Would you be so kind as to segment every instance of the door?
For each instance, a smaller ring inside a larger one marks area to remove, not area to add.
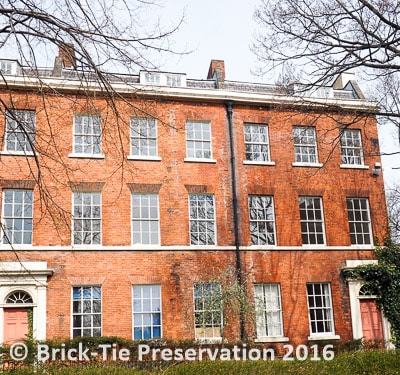
[[[380,310],[377,307],[374,299],[360,299],[360,308],[362,325],[363,337],[367,340],[383,340],[384,338],[383,334],[382,317]]]
[[[9,344],[26,339],[29,331],[29,327],[28,308],[4,308],[4,336],[3,343]]]

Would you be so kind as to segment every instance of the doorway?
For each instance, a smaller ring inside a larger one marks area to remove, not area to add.
[[[361,316],[362,330],[363,336],[365,340],[384,340],[383,328],[382,321],[382,316],[381,312],[377,307],[374,299],[360,299],[360,310]]]
[[[29,318],[28,307],[20,307],[16,308],[12,307],[13,308],[4,308],[4,335],[3,342],[6,344],[11,344],[16,342],[21,341],[26,339],[29,333]]]

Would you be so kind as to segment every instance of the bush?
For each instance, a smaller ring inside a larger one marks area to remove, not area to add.
[[[375,350],[338,353],[333,360],[312,361],[310,358],[304,361],[295,360],[291,361],[285,361],[281,359],[262,361],[208,361],[188,363],[175,363],[146,362],[147,368],[138,368],[135,363],[100,362],[67,364],[59,363],[31,365],[20,368],[0,369],[0,373],[6,374],[23,375],[33,374],[38,375],[46,374],[63,375],[87,374],[92,375],[120,374],[141,375],[154,375],[158,374],[173,375],[212,375],[216,374],[257,375],[295,374],[302,375],[327,375],[331,374],[350,375],[359,374],[370,375],[390,375],[399,374],[400,364],[400,356],[398,350]]]

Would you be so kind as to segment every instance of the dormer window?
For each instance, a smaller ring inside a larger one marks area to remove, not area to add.
[[[167,78],[167,86],[179,87],[182,86],[181,81],[181,77],[180,75],[176,75],[168,74],[166,78]]]
[[[16,68],[16,62],[14,61],[0,61],[0,70],[1,74],[6,75],[10,75],[15,74]]]
[[[148,85],[162,86],[177,87],[186,87],[186,74],[175,73],[155,72],[150,72],[140,71],[140,83]]]
[[[147,84],[160,85],[160,74],[158,73],[152,73],[150,72],[145,74],[145,83]]]

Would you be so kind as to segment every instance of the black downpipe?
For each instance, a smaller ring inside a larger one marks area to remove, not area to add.
[[[237,190],[236,173],[236,163],[234,142],[233,119],[233,106],[232,102],[228,102],[224,105],[226,106],[229,134],[230,154],[231,174],[232,196],[233,215],[234,233],[235,246],[236,260],[236,272],[237,280],[240,286],[243,287],[242,272],[242,267],[240,247],[239,225],[238,210]],[[242,308],[240,308],[240,336],[242,341],[245,340],[245,326],[244,313]]]

